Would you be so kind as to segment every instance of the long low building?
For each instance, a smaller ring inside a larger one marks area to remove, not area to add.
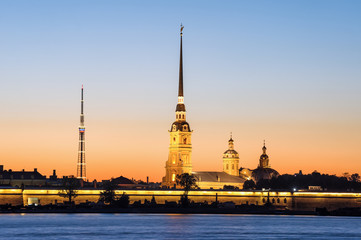
[[[234,202],[235,204],[262,205],[268,201],[272,203],[276,206],[286,208],[292,210],[302,210],[311,211],[317,208],[325,207],[329,210],[333,210],[346,207],[361,207],[361,193],[343,192],[311,192],[307,191],[303,192],[273,191],[254,191],[232,190],[191,190],[189,194],[190,199],[196,202],[202,202],[206,201],[209,203],[217,201],[221,203],[224,202]],[[33,203],[38,203],[42,205],[61,203],[67,200],[58,195],[59,191],[55,189],[0,189],[0,205],[4,204],[21,205],[27,205]],[[162,204],[168,201],[179,201],[180,197],[184,192],[181,190],[117,190],[115,194],[120,195],[124,193],[130,197],[130,202],[139,201],[143,202],[146,198],[149,202],[154,197],[157,203]],[[97,202],[100,194],[102,190],[90,189],[92,190],[79,190],[77,199],[75,197],[75,203],[92,202]]]

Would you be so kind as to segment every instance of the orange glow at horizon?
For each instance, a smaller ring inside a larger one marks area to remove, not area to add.
[[[345,123],[342,127],[338,125],[319,123],[300,124],[272,123],[255,122],[241,122],[232,128],[235,147],[240,156],[240,167],[253,169],[257,167],[264,137],[266,139],[267,153],[270,157],[271,167],[277,170],[282,174],[287,173],[292,174],[302,170],[304,174],[309,173],[315,170],[324,173],[341,175],[345,172],[353,173],[361,171],[360,163],[357,159],[360,139],[360,135]],[[87,125],[86,146],[87,177],[90,181],[94,179],[101,180],[122,175],[129,178],[146,180],[147,175],[153,181],[160,181],[165,173],[164,167],[168,154],[169,135],[167,131],[172,121],[163,121],[131,121],[127,120],[118,125],[101,122],[91,122]],[[0,156],[5,169],[22,170],[32,170],[36,167],[40,173],[48,176],[52,174],[52,170],[56,168],[58,176],[67,175],[76,175],[77,150],[78,138],[76,128],[72,129],[66,127],[66,123],[56,123],[58,131],[54,132],[53,124],[32,122],[27,126],[16,126],[5,128],[2,135],[7,136],[6,141],[1,137],[2,152]],[[222,153],[227,149],[228,131],[227,124],[218,124],[214,121],[193,121],[191,117],[188,122],[193,130],[193,171],[222,171]]]

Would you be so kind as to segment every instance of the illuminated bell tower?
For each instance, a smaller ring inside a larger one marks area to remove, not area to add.
[[[193,131],[190,129],[189,125],[186,121],[186,112],[184,103],[183,84],[183,68],[182,49],[182,45],[183,27],[181,24],[180,39],[180,56],[179,79],[178,102],[176,109],[176,121],[172,125],[170,131],[170,142],[168,159],[166,162],[166,174],[162,181],[162,185],[168,187],[172,187],[176,185],[176,176],[185,173],[191,174],[192,170],[192,153],[191,136]]]
[[[77,173],[77,178],[79,179],[86,180],[86,171],[85,152],[85,133],[83,105],[84,104],[83,95],[83,87],[82,85],[81,92],[81,112],[80,116],[79,135],[79,145],[78,154]]]
[[[231,175],[238,176],[239,176],[239,155],[237,151],[235,150],[234,149],[234,142],[231,134],[231,136],[228,142],[228,150],[224,152],[223,157],[223,172],[224,172]]]

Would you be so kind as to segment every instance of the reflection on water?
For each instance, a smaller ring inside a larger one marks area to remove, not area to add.
[[[0,215],[0,239],[116,239],[208,239],[323,239],[361,239],[361,218],[347,217],[326,217],[304,216],[274,216],[252,215],[214,215],[150,214],[28,214],[22,215],[18,214],[8,215]]]

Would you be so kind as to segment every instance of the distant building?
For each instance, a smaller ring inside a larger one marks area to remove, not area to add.
[[[53,170],[53,175],[50,175],[48,179],[46,181],[46,185],[49,186],[54,187],[58,187],[63,185],[63,181],[62,178],[58,178],[57,173],[56,175],[56,170]]]
[[[112,179],[111,181],[117,185],[118,187],[127,188],[134,188],[136,185],[137,184],[133,181],[125,177],[121,176],[120,177]]]
[[[44,186],[46,182],[46,177],[41,174],[37,171],[37,168],[34,168],[34,171],[25,171],[24,169],[21,171],[13,171],[10,169],[5,171],[3,165],[0,165],[0,185],[5,186],[19,187],[30,186]]]

